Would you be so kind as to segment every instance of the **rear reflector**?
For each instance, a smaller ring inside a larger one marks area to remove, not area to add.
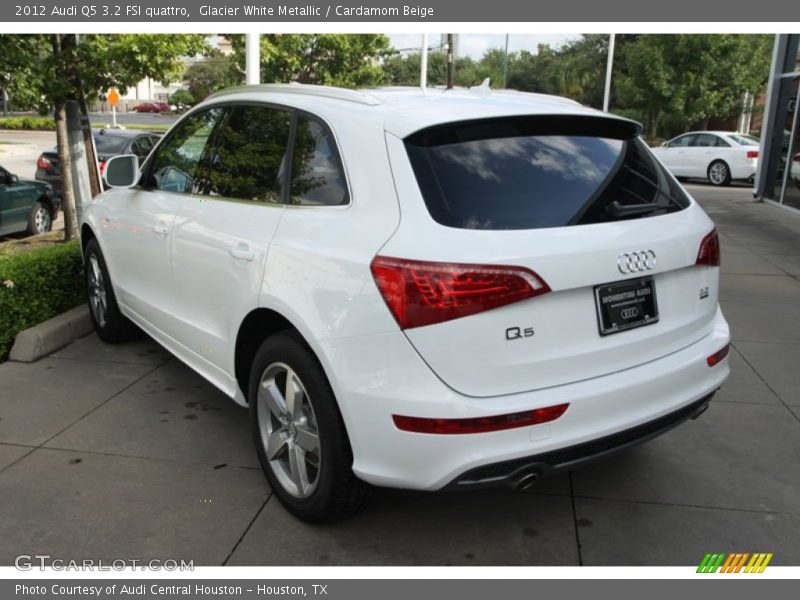
[[[696,261],[697,265],[715,266],[719,267],[721,258],[720,254],[719,237],[715,228],[710,233],[705,236],[701,242]]]
[[[104,160],[99,163],[99,171],[101,175],[103,175],[105,171],[107,161]]]
[[[759,157],[759,151],[757,150],[749,150],[751,151],[747,151],[747,155],[746,155],[748,159],[754,159]]]
[[[730,344],[728,344],[720,350],[707,358],[707,363],[710,368],[718,364],[728,356],[730,349]]]
[[[559,405],[510,414],[484,417],[457,419],[425,418],[393,415],[393,420],[396,427],[401,430],[411,432],[433,434],[468,434],[492,432],[535,425],[553,421],[562,416],[570,404],[561,404]]]
[[[371,269],[378,288],[391,312],[402,329],[406,329],[438,323],[477,313],[550,292],[549,286],[533,271],[520,267],[426,262],[378,256],[371,262]]]
[[[36,165],[37,163],[37,168],[45,170],[49,169],[51,165],[51,163],[45,156],[41,155],[38,159]]]

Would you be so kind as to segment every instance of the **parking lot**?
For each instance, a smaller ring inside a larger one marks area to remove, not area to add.
[[[186,559],[202,565],[697,565],[706,552],[773,552],[773,565],[800,564],[800,327],[800,216],[763,203],[753,203],[749,187],[714,188],[690,183],[689,188],[717,223],[722,243],[721,304],[733,330],[732,376],[702,417],[606,461],[542,481],[527,492],[422,493],[380,489],[366,512],[335,525],[313,526],[294,520],[274,498],[258,466],[250,435],[247,413],[148,339],[120,346],[105,346],[92,334],[34,364],[0,364],[0,503],[5,517],[0,521],[0,565],[12,565],[17,554],[45,554],[64,559]]]

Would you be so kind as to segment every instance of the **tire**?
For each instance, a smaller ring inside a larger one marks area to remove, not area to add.
[[[29,216],[27,232],[30,235],[36,235],[48,232],[52,229],[52,212],[46,205],[38,201],[34,203]]]
[[[682,176],[676,176],[677,181],[681,182],[679,183],[684,183],[688,181],[689,179],[688,177]]]
[[[731,182],[730,168],[723,160],[714,160],[709,166],[707,172],[708,179],[711,184],[715,186],[728,186]]]
[[[301,520],[313,523],[334,521],[358,512],[368,504],[373,488],[355,476],[352,470],[353,455],[345,427],[330,385],[314,354],[295,332],[286,329],[269,337],[262,343],[253,360],[248,393],[252,430],[259,460],[274,493],[287,510]],[[288,381],[293,382],[291,396],[295,398],[290,409],[286,404]],[[274,441],[271,448],[268,439]]]
[[[87,296],[92,323],[97,334],[105,343],[118,343],[134,339],[140,335],[140,330],[120,312],[103,255],[96,240],[92,239],[87,244],[84,256],[84,265]]]

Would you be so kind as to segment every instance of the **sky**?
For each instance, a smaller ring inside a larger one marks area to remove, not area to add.
[[[459,55],[480,59],[486,51],[492,48],[505,48],[505,34],[459,34]],[[580,34],[574,33],[572,34],[510,34],[509,39],[509,51],[529,50],[535,52],[539,44],[546,43],[554,46],[558,46],[571,39],[579,38]],[[389,34],[388,36],[393,46],[398,49],[420,48],[422,43],[421,34]],[[439,44],[440,34],[429,34],[429,47]]]

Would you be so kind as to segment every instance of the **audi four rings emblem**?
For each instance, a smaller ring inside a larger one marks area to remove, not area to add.
[[[644,271],[653,270],[656,265],[656,256],[654,250],[649,250],[638,251],[620,254],[617,261],[617,265],[619,270],[622,274],[626,274]]]

